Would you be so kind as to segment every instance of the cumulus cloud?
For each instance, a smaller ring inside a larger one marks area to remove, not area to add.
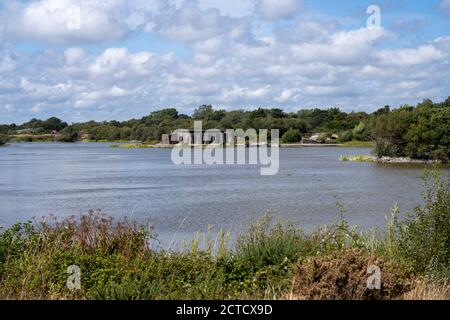
[[[426,45],[413,49],[393,49],[383,50],[378,56],[382,65],[386,65],[404,67],[427,64],[439,61],[441,61],[447,57],[444,53],[440,51],[431,45]]]
[[[264,18],[270,20],[274,20],[290,18],[296,16],[300,12],[302,7],[301,0],[259,0],[257,7],[258,13]]]
[[[255,5],[255,0],[225,0],[227,1],[219,0],[201,0],[199,3],[200,9],[205,10],[215,8],[219,10],[223,14],[232,17],[243,17],[251,15],[253,13]]]
[[[95,42],[109,40],[115,40],[123,38],[127,31],[126,25],[120,18],[120,10],[123,6],[123,0],[105,0],[100,2],[87,0],[83,1],[67,0],[44,0],[27,3],[17,3],[8,4],[6,9],[7,15],[5,16],[6,32],[10,38],[15,38],[25,40],[45,41],[54,43],[77,42]]]
[[[323,41],[317,42],[313,41],[291,46],[292,53],[298,60],[305,62],[323,62],[335,64],[357,64],[365,61],[372,56],[375,44],[379,41],[388,37],[389,33],[383,29],[379,28],[375,29],[362,29],[347,31],[342,31],[332,34]]]
[[[71,65],[76,65],[80,63],[83,59],[85,55],[83,49],[74,47],[76,48],[71,48],[67,49],[64,53],[65,61],[66,59],[66,64],[70,66]]]
[[[248,30],[248,26],[249,22],[243,19],[232,17],[225,15],[217,8],[207,8],[203,10],[197,1],[185,1],[180,7],[161,17],[157,25],[154,30],[164,35],[173,40],[188,42],[210,39],[223,35],[228,35],[233,38],[238,38],[244,36]]]
[[[100,17],[72,33],[64,29],[64,22],[61,17],[73,0],[42,0],[31,2],[17,2],[5,6],[1,13],[0,31],[6,27],[5,33],[0,32],[0,122],[23,121],[33,116],[43,117],[57,115],[69,121],[96,119],[125,119],[142,116],[162,107],[173,106],[186,113],[205,103],[227,108],[268,106],[294,110],[300,107],[320,107],[339,106],[346,110],[372,110],[386,104],[412,103],[427,97],[439,100],[449,94],[447,84],[450,80],[450,37],[443,37],[401,45],[396,41],[393,32],[383,28],[373,29],[344,25],[345,21],[330,17],[316,18],[299,15],[301,1],[244,0],[233,0],[229,2],[208,0],[133,0],[77,1],[83,10],[89,9],[91,15]],[[150,36],[182,46],[186,52],[181,54],[171,49],[153,50],[142,44],[127,46],[126,37],[134,32],[141,37]],[[27,39],[37,41],[42,47],[35,50],[22,50],[13,44]],[[34,18],[25,23],[22,18],[30,13]],[[16,31],[9,28],[14,20],[19,23]],[[271,8],[263,18],[263,5]]]
[[[168,60],[166,56],[158,59],[150,52],[129,53],[127,48],[109,48],[103,52],[100,56],[96,57],[94,61],[88,66],[89,75],[95,79],[98,79],[104,77],[108,81],[118,81],[122,79],[132,79],[136,80],[140,78],[149,76],[156,68],[161,68],[164,64],[164,60]]]

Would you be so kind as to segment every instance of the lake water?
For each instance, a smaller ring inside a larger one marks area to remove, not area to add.
[[[258,166],[174,166],[170,158],[171,149],[130,149],[110,148],[111,144],[91,143],[63,144],[39,143],[22,143],[0,148],[0,223],[4,226],[51,214],[62,217],[85,213],[90,209],[101,209],[103,213],[115,217],[127,216],[142,222],[151,222],[163,243],[167,243],[175,235],[176,239],[189,238],[198,231],[206,231],[209,225],[237,232],[251,219],[261,215],[270,210],[281,216],[294,220],[305,229],[310,230],[320,225],[336,221],[339,215],[336,203],[337,198],[345,206],[347,220],[365,229],[385,226],[385,217],[397,202],[404,213],[420,203],[422,166],[400,166],[342,162],[338,161],[339,155],[353,155],[370,154],[370,149],[314,148],[280,149],[280,172],[274,176],[261,176]]]

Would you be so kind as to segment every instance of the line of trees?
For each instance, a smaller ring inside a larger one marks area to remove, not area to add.
[[[35,119],[21,125],[0,125],[0,134],[12,134],[22,129],[31,129],[35,132],[49,133],[55,129],[61,133],[55,138],[59,141],[74,141],[84,138],[96,141],[116,141],[120,140],[150,142],[160,141],[162,135],[179,128],[192,129],[194,120],[202,120],[204,129],[216,128],[221,130],[241,128],[245,130],[251,128],[258,129],[279,129],[283,143],[298,143],[302,138],[314,132],[325,132],[329,134],[338,134],[340,143],[353,140],[364,141],[376,141],[375,154],[379,156],[402,156],[420,159],[432,159],[450,161],[450,96],[445,102],[434,103],[430,100],[425,100],[414,107],[406,105],[392,111],[388,105],[370,114],[363,112],[343,112],[338,108],[301,110],[297,112],[285,112],[281,109],[274,108],[270,109],[259,108],[251,111],[241,110],[228,111],[214,108],[209,105],[203,105],[196,109],[191,116],[180,114],[174,107],[153,112],[142,118],[119,122],[115,121],[75,123],[70,125],[57,118],[51,118],[44,121]]]
[[[426,100],[414,107],[406,105],[392,111],[383,113],[373,118],[370,124],[373,138],[376,140],[376,147],[374,151],[377,156],[404,157],[410,157],[416,159],[450,161],[450,96],[447,100],[441,103],[434,103],[430,100]]]
[[[332,108],[327,110],[315,109],[287,113],[280,109],[265,109],[261,108],[252,111],[238,110],[231,111],[215,110],[211,105],[203,105],[196,109],[192,116],[181,114],[174,108],[170,108],[156,111],[145,117],[121,122],[117,121],[76,123],[69,125],[54,117],[44,121],[35,119],[21,125],[0,125],[0,132],[14,134],[17,130],[32,129],[34,133],[48,133],[54,130],[60,131],[60,140],[62,136],[66,140],[77,139],[83,136],[88,136],[90,140],[101,141],[136,140],[144,142],[159,141],[162,135],[180,128],[193,129],[193,120],[202,120],[204,129],[214,128],[223,130],[241,128],[245,130],[251,128],[258,129],[279,129],[281,135],[291,142],[298,142],[301,138],[309,133],[319,130],[331,133],[339,133],[348,131],[346,136],[351,139],[353,129],[362,121],[367,119],[369,115],[363,112],[346,113],[337,108]]]

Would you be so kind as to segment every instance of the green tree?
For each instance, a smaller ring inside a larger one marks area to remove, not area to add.
[[[450,162],[450,108],[446,108],[445,103],[436,104],[429,100],[426,100],[414,107],[406,105],[390,112],[378,115],[371,121],[376,141],[375,153],[379,156],[405,156],[417,159],[432,160],[440,160],[446,162]]]
[[[360,122],[353,130],[352,133],[353,139],[361,141],[366,141],[370,140],[369,131],[367,126],[364,122]]]
[[[283,143],[297,143],[301,141],[302,137],[301,132],[298,130],[294,129],[290,129],[285,133],[283,134],[282,139],[281,139]]]
[[[8,140],[8,136],[4,134],[0,134],[0,146],[5,145]]]
[[[43,122],[43,129],[47,132],[53,131],[54,130],[59,131],[63,129],[69,125],[56,117],[52,117]]]
[[[74,128],[68,127],[61,131],[59,136],[56,137],[56,141],[61,142],[76,142],[78,139],[78,133]]]
[[[197,120],[209,120],[212,115],[213,115],[214,111],[213,107],[210,105],[203,105],[199,107],[193,112],[193,118]]]

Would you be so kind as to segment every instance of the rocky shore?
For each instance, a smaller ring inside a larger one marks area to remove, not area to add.
[[[339,161],[358,162],[369,162],[385,164],[442,164],[442,161],[432,160],[424,160],[414,159],[407,157],[386,157],[366,156],[341,156]]]
[[[432,160],[422,160],[414,159],[407,157],[374,157],[375,162],[381,163],[392,164],[431,164],[442,163],[442,161]]]

